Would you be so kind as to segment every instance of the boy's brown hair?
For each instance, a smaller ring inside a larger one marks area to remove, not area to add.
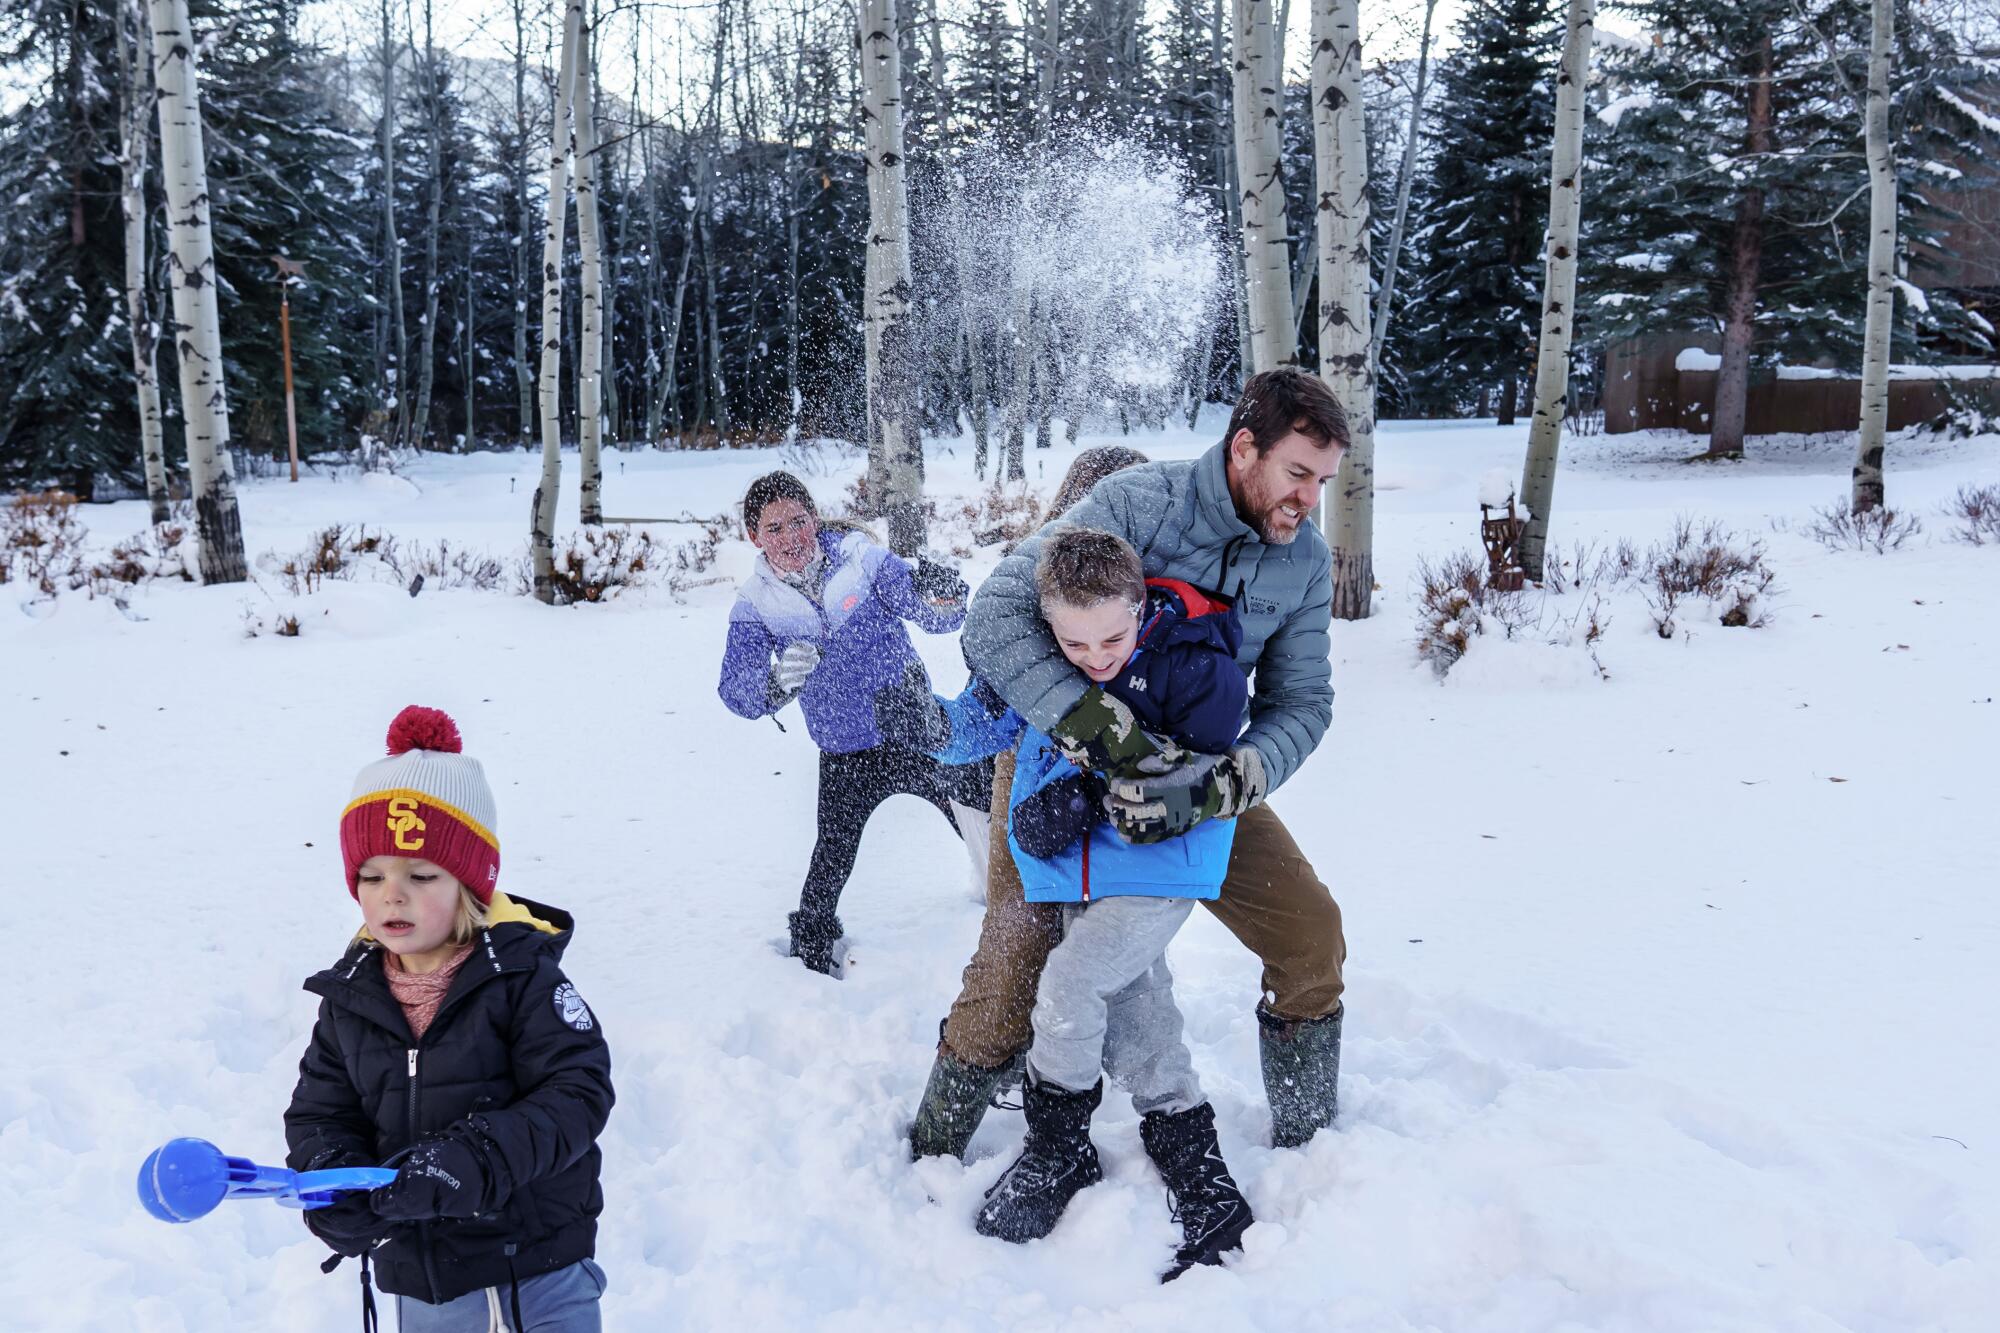
[[[1039,599],[1045,607],[1053,602],[1084,609],[1107,599],[1118,598],[1136,609],[1145,603],[1144,569],[1135,548],[1113,533],[1068,526],[1049,535],[1037,559],[1034,576]]]

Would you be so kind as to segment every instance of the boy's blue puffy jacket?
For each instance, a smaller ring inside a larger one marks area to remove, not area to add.
[[[963,621],[964,608],[941,609],[930,604],[914,588],[912,566],[864,534],[821,530],[817,539],[830,564],[819,605],[777,577],[760,554],[732,609],[718,692],[731,711],[753,720],[773,711],[768,684],[774,655],[798,639],[816,643],[822,657],[798,696],[810,736],[821,751],[836,755],[874,748],[885,741],[874,708],[877,692],[903,684],[912,670],[921,676],[921,665],[902,622],[908,619],[931,633],[949,633]]]
[[[1141,624],[1140,645],[1122,673],[1104,687],[1132,707],[1144,725],[1203,753],[1223,753],[1238,738],[1247,706],[1247,680],[1233,659],[1240,630],[1229,607],[1178,581],[1149,580],[1148,605]],[[1148,845],[1127,844],[1102,818],[1093,820],[1088,833],[1051,857],[1034,856],[1023,848],[1010,819],[1009,845],[1030,902],[1079,902],[1113,895],[1215,899],[1226,874],[1235,828],[1234,820],[1207,820],[1179,838]],[[1032,727],[975,677],[957,698],[943,702],[951,728],[951,743],[934,756],[946,764],[967,763],[1020,744],[1009,803],[1014,811],[1053,785],[1081,775],[1044,732]]]

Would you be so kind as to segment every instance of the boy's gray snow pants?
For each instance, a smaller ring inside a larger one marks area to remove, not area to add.
[[[1079,1093],[1096,1086],[1101,1068],[1127,1089],[1140,1113],[1184,1111],[1204,1101],[1183,1036],[1183,1018],[1175,1002],[1165,949],[1192,911],[1192,899],[1120,896],[1062,907],[1064,934],[1042,970],[1032,1020],[1034,1036],[1026,1061],[1034,1079]]]

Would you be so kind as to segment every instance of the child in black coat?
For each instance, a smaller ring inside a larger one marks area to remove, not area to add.
[[[363,769],[341,823],[342,854],[365,924],[339,962],[306,981],[322,1003],[285,1121],[291,1168],[302,1170],[381,1164],[400,1168],[393,1183],[305,1213],[306,1225],[339,1254],[362,1257],[365,1323],[373,1319],[369,1264],[383,1292],[396,1296],[403,1333],[457,1333],[504,1325],[521,1333],[598,1333],[604,1276],[593,1260],[597,1217],[603,1209],[598,1138],[614,1100],[602,1026],[558,965],[574,925],[566,912],[497,893],[498,851],[492,795],[478,762],[463,755],[456,727],[443,712],[409,707],[389,728],[389,757]]]

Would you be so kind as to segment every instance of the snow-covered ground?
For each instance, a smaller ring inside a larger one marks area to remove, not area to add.
[[[1109,1170],[1046,1242],[1018,1249],[976,1237],[969,1219],[1022,1133],[1018,1113],[991,1114],[969,1165],[906,1162],[901,1134],[979,922],[950,830],[916,800],[892,801],[871,828],[843,908],[855,956],[844,983],[810,975],[774,950],[813,841],[814,754],[802,730],[732,717],[713,692],[728,603],[750,548],[725,545],[717,585],[556,610],[516,595],[331,582],[301,603],[301,636],[245,638],[243,620],[293,604],[280,588],[154,586],[121,611],[80,594],[18,615],[19,584],[0,590],[0,876],[20,967],[0,1006],[0,1326],[29,1330],[351,1329],[358,1289],[287,1211],[250,1203],[171,1229],[138,1210],[131,1179],[148,1149],[178,1133],[278,1161],[282,1113],[315,1004],[298,982],[336,956],[359,917],[341,882],[334,829],[353,776],[404,703],[448,708],[497,787],[508,889],[573,909],[581,925],[566,964],[612,1037],[619,1102],[606,1137],[608,1328],[695,1329],[1989,1330],[2000,1326],[2000,817],[2000,550],[1951,543],[1934,506],[1963,482],[2000,482],[2000,438],[1890,450],[1891,497],[1930,520],[1927,533],[1893,554],[1828,553],[1798,529],[1847,487],[1849,440],[1755,440],[1753,462],[1691,469],[1694,442],[1665,435],[1570,440],[1556,495],[1557,540],[1654,542],[1686,513],[1765,539],[1781,584],[1773,625],[1658,638],[1635,600],[1617,605],[1596,673],[1580,650],[1484,639],[1443,683],[1414,658],[1414,563],[1473,546],[1479,478],[1519,464],[1526,428],[1389,422],[1380,436],[1377,615],[1335,630],[1336,721],[1318,755],[1273,800],[1345,908],[1351,958],[1341,1123],[1302,1151],[1271,1151],[1255,1058],[1256,962],[1200,912],[1172,950],[1198,1067],[1219,1109],[1224,1146],[1261,1219],[1236,1265],[1156,1286],[1175,1234],[1127,1099],[1109,1096],[1096,1133]],[[421,460],[400,477],[251,482],[241,492],[249,550],[291,552],[331,521],[517,555],[538,460],[505,454]],[[720,513],[781,451],[621,455],[607,467],[607,511],[642,516]],[[933,494],[974,493],[967,448],[932,454]],[[860,464],[822,449],[811,484],[832,503]],[[106,542],[143,526],[142,505],[83,513]],[[1160,457],[1191,456],[1220,426],[1134,441]],[[964,679],[953,639],[921,644],[941,687]],[[1051,493],[1072,452],[1030,453],[1031,484]]]

